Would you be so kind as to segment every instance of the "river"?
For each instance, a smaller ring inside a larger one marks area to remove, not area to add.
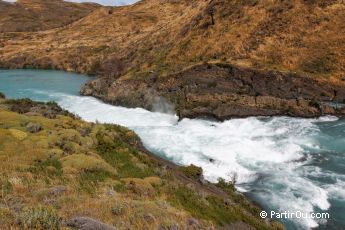
[[[282,117],[252,117],[244,119],[234,119],[222,122],[218,122],[198,119],[184,119],[180,122],[176,115],[149,111],[139,108],[131,109],[106,104],[92,97],[83,97],[78,94],[80,88],[89,78],[85,76],[57,71],[31,70],[0,70],[0,90],[9,98],[22,98],[26,97],[41,101],[55,101],[62,107],[76,114],[86,121],[118,124],[133,130],[139,135],[146,148],[152,152],[177,164],[185,165],[194,164],[203,168],[205,178],[215,183],[219,177],[230,179],[236,176],[238,190],[260,204],[264,210],[279,212],[288,211],[292,212],[299,211],[304,213],[321,212],[326,212],[330,214],[330,219],[303,219],[297,218],[280,220],[289,230],[314,228],[321,229],[345,229],[345,119],[340,119],[333,117],[324,117],[317,119],[309,119]]]

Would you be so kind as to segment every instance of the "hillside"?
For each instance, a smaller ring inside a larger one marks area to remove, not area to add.
[[[206,1],[188,0],[143,0],[131,6],[99,8],[80,20],[67,26],[44,32],[22,33],[0,33],[0,66],[4,68],[40,68],[59,69],[96,75],[100,77],[82,89],[83,95],[92,95],[114,104],[133,107],[140,106],[151,110],[157,96],[165,97],[171,103],[175,105],[176,111],[181,117],[211,116],[220,119],[258,115],[283,115],[313,117],[327,114],[342,115],[345,111],[331,106],[329,102],[343,103],[345,96],[344,70],[345,66],[345,29],[343,21],[345,17],[345,3],[340,0],[302,0],[282,1],[260,0],[210,0]]]
[[[45,30],[64,26],[73,22],[85,16],[99,7],[99,5],[90,3],[84,4],[78,4],[66,2],[62,0],[19,0],[14,3],[10,3],[0,0],[0,32],[24,32]]]
[[[202,169],[195,166],[179,167],[155,157],[145,150],[137,136],[131,131],[115,125],[103,125],[84,122],[60,108],[55,103],[37,103],[27,99],[17,100],[0,99],[0,184],[1,188],[0,199],[0,229],[7,229],[102,229],[106,230],[119,229],[283,229],[280,224],[262,220],[259,216],[260,209],[247,200],[244,196],[236,192],[232,184],[221,181],[215,185],[202,180]]]

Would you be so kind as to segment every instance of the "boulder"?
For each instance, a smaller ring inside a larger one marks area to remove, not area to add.
[[[31,122],[26,125],[26,130],[31,133],[37,133],[42,130],[42,126],[40,124],[36,123],[33,123]]]
[[[187,228],[188,229],[200,229],[201,227],[201,226],[198,220],[197,220],[193,218],[188,218],[186,222]]]
[[[62,185],[59,185],[54,187],[50,189],[49,188],[48,194],[49,192],[49,195],[57,197],[58,196],[60,196],[67,191],[67,188],[66,187]]]
[[[74,217],[66,222],[66,225],[77,230],[116,230],[116,228],[112,226],[106,224],[94,219],[87,217]]]

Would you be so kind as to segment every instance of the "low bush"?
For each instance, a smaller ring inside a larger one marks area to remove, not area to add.
[[[194,179],[196,179],[197,180],[202,178],[203,172],[202,168],[194,165],[192,163],[192,165],[184,167],[185,166],[180,167],[180,171],[184,173],[187,177]]]
[[[13,225],[15,221],[15,218],[14,213],[10,211],[10,210],[6,208],[1,208],[0,206],[0,226],[5,225]]]
[[[213,196],[209,196],[205,198],[203,198],[197,194],[191,189],[185,186],[181,186],[177,188],[177,189],[173,191],[173,197],[171,201],[175,206],[180,207],[190,212],[194,217],[201,218],[207,220],[212,220],[218,224],[223,225],[233,222],[240,219],[239,215],[235,214],[230,206],[226,205],[222,199]]]
[[[62,164],[59,159],[53,158],[47,158],[49,159],[41,160],[35,160],[35,161],[32,167],[29,168],[29,171],[36,174],[42,173],[45,174],[50,177],[57,176],[61,176],[63,172],[62,171]]]
[[[80,173],[78,180],[79,184],[79,188],[83,191],[84,191],[90,194],[95,194],[95,193],[99,184],[99,183],[104,182],[107,178],[111,178],[114,177],[113,174],[110,173],[106,171],[98,169],[96,170],[85,170]]]
[[[228,182],[223,179],[224,178],[219,178],[218,181],[219,182],[215,185],[220,188],[221,188],[221,189],[229,194],[230,194],[236,191],[235,184],[237,182],[233,181]]]
[[[22,227],[26,228],[37,229],[45,229],[56,230],[60,229],[60,218],[55,210],[49,207],[46,207],[40,206],[38,207],[34,207],[24,208],[19,215],[19,221]]]
[[[137,137],[127,130],[113,125],[107,125],[105,130],[100,130],[96,135],[97,140],[98,144],[96,148],[98,153],[106,162],[112,166],[117,169],[119,178],[143,178],[148,177],[154,175],[154,167],[139,167],[137,162],[147,162],[147,158],[140,155],[136,149],[134,149],[132,145],[135,145],[137,141]]]

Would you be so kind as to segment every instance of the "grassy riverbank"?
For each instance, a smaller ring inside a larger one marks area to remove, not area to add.
[[[0,228],[14,227],[19,228],[53,229],[66,228],[74,225],[69,221],[73,217],[89,217],[121,229],[174,229],[178,229],[234,228],[251,226],[258,229],[282,229],[281,225],[274,223],[267,223],[259,218],[260,209],[247,200],[244,196],[236,192],[232,184],[221,182],[216,186],[200,180],[200,170],[193,167],[181,168],[153,156],[145,150],[136,134],[125,128],[113,125],[92,124],[83,121],[63,110],[54,103],[38,103],[27,100],[10,100],[0,99],[0,188]]]

